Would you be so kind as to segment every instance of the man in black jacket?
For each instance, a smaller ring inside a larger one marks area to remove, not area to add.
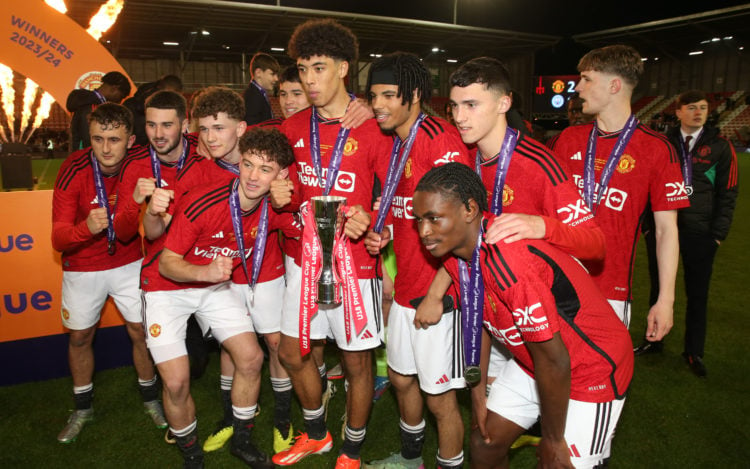
[[[72,113],[70,128],[71,128],[71,152],[90,146],[88,115],[99,105],[108,102],[119,103],[130,94],[131,88],[130,82],[126,76],[119,72],[114,71],[104,74],[101,79],[102,85],[95,90],[75,89],[67,96],[66,106],[67,110]]]
[[[254,125],[274,118],[268,94],[273,92],[274,88],[278,81],[279,65],[275,58],[265,53],[256,53],[253,57],[250,64],[250,69],[252,80],[245,91],[243,96],[246,110],[245,115],[245,120],[248,126]]]
[[[735,151],[730,142],[719,135],[719,129],[705,126],[708,115],[708,103],[704,91],[692,90],[684,93],[678,98],[676,115],[681,125],[670,130],[667,136],[680,155],[684,186],[674,188],[675,193],[688,192],[691,206],[678,211],[678,220],[680,247],[683,263],[686,293],[687,297],[685,342],[683,355],[691,369],[698,376],[706,376],[706,368],[703,362],[705,340],[708,292],[714,257],[718,247],[728,234],[732,219],[738,192],[738,169]],[[661,350],[661,346],[644,342],[636,351],[636,355]],[[652,288],[655,277],[652,272]]]

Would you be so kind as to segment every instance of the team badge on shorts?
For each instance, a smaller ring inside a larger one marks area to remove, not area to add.
[[[346,144],[344,146],[343,154],[346,156],[350,156],[357,152],[358,148],[358,142],[354,139],[350,137],[347,140]]]
[[[149,332],[151,336],[155,338],[159,336],[161,333],[161,327],[160,325],[155,323],[156,324],[152,324],[149,328]]]
[[[65,320],[69,320],[70,316],[70,315],[69,311],[65,308],[62,308],[61,313],[63,319]]]
[[[631,155],[627,154],[623,154],[620,159],[617,166],[617,171],[622,174],[626,174],[630,172],[634,169],[635,163],[635,159]]]
[[[509,206],[513,203],[514,199],[514,190],[511,188],[506,184],[505,183],[503,190],[502,205],[505,207]]]

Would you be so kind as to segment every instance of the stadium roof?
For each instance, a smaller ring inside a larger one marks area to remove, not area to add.
[[[681,58],[700,47],[727,50],[742,54],[740,47],[750,43],[750,3],[711,1],[712,11],[704,11],[708,2],[683,2],[677,12],[673,2],[618,2],[616,7],[599,2],[488,0],[332,1],[282,0],[255,2],[204,0],[127,0],[116,25],[102,38],[119,58],[181,58],[185,60],[211,60],[236,61],[240,53],[270,52],[284,58],[285,53],[271,48],[286,48],[288,39],[295,26],[309,18],[332,17],[353,29],[360,41],[360,57],[400,50],[414,52],[430,62],[463,61],[483,54],[501,58],[547,50],[551,56],[572,54],[579,58],[581,49],[616,43],[628,43],[636,47],[643,56]],[[104,0],[69,0],[69,16],[85,26]]]

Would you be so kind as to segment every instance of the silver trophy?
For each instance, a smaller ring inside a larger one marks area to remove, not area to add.
[[[316,303],[321,304],[339,304],[341,300],[339,293],[340,283],[334,270],[334,244],[336,239],[340,237],[344,223],[343,216],[340,212],[340,207],[346,203],[347,198],[338,196],[317,196],[311,198],[316,232],[321,246],[322,264],[317,286]]]

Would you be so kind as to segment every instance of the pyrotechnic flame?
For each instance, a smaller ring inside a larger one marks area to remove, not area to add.
[[[29,78],[26,78],[25,83],[21,121],[20,134],[22,136],[27,127],[32,111],[32,106],[36,98],[38,86],[34,81]]]
[[[40,104],[37,109],[35,119],[32,125],[32,128],[29,134],[26,138],[25,142],[28,142],[35,130],[40,127],[43,121],[49,117],[50,112],[52,104],[55,102],[54,98],[49,93],[45,91],[42,96]]]
[[[108,0],[106,4],[102,5],[97,13],[91,18],[89,27],[86,31],[97,40],[100,39],[104,32],[106,32],[115,22],[124,5],[124,0]]]
[[[3,142],[8,142],[8,139],[5,133],[4,128],[1,124],[0,127],[0,140],[5,141]]]
[[[0,90],[2,90],[2,96],[1,100],[2,104],[8,124],[11,137],[10,140],[14,141],[14,126],[15,120],[14,116],[15,112],[14,104],[15,98],[15,91],[13,85],[13,72],[10,68],[3,64],[0,64]]]
[[[45,3],[64,15],[67,11],[67,8],[65,4],[64,0],[45,0]]]

